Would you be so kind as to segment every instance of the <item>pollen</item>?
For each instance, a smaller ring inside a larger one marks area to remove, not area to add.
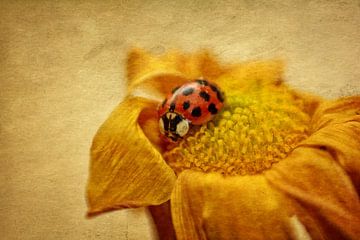
[[[301,99],[295,98],[285,86],[273,86],[226,93],[225,108],[211,121],[201,126],[193,126],[188,136],[181,141],[177,146],[167,150],[164,154],[164,158],[177,174],[184,170],[189,169],[205,172],[218,172],[224,175],[248,175],[260,173],[283,159],[303,140],[308,136],[308,128],[310,117],[304,110]]]

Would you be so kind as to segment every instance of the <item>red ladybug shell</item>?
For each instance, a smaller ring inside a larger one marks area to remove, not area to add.
[[[205,123],[212,119],[214,115],[222,109],[224,100],[223,96],[219,88],[213,84],[205,80],[197,80],[185,84],[181,86],[174,89],[167,97],[160,106],[158,110],[159,117],[163,116],[167,112],[174,112],[179,114],[183,117],[189,121],[194,125],[200,125]]]

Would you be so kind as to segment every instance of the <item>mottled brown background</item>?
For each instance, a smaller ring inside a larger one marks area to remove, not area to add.
[[[145,1],[138,1],[28,1],[0,1],[0,28],[1,131],[0,144],[0,239],[154,239],[151,221],[144,209],[113,212],[90,220],[85,219],[86,205],[84,195],[88,169],[88,151],[94,133],[111,111],[124,96],[124,60],[128,49],[134,44],[160,54],[170,48],[179,48],[189,51],[204,47],[212,48],[224,60],[239,60],[281,57],[287,62],[286,80],[295,87],[328,97],[337,97],[360,92],[360,1],[354,1],[206,1]]]

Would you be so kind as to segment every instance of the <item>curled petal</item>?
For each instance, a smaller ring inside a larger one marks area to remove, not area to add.
[[[159,122],[157,107],[158,106],[154,104],[152,107],[143,108],[138,118],[138,123],[140,126],[145,135],[148,139],[158,151],[162,153],[165,148],[166,148],[166,144],[160,135]]]
[[[360,97],[353,97],[330,103],[324,103],[314,115],[313,122],[313,134],[293,151],[285,160],[279,163],[266,173],[266,177],[273,186],[287,195],[296,202],[294,210],[305,224],[310,233],[319,232],[327,239],[356,239],[360,234],[360,205],[358,193],[359,189],[359,178],[360,170],[359,166],[360,148],[360,119],[356,112],[360,110]]]
[[[216,82],[225,92],[230,91],[235,91],[239,89],[257,88],[267,86],[267,87],[272,86],[276,87],[282,84],[283,62],[279,60],[272,60],[270,61],[261,61],[249,62],[241,64],[237,64],[229,67],[226,72],[217,79]]]
[[[356,97],[349,97],[333,102],[329,102],[322,104],[314,117],[312,127],[314,132],[311,138],[308,139],[305,144],[309,146],[321,148],[329,152],[334,160],[343,167],[346,172],[350,177],[356,189],[358,194],[360,194],[360,125],[360,96]]]
[[[136,207],[161,204],[169,199],[175,180],[175,175],[165,162],[159,152],[152,144],[143,131],[139,123],[146,123],[141,118],[142,113],[146,116],[151,116],[147,109],[152,109],[156,108],[156,103],[142,98],[135,97],[125,99],[113,112],[110,116],[100,128],[95,136],[91,150],[90,175],[87,188],[87,193],[89,210],[88,211],[89,215],[94,215],[109,210],[130,207]]]
[[[143,93],[151,93],[146,96],[159,100],[165,97],[166,94],[170,93],[172,89],[188,81],[203,78],[213,80],[222,74],[224,70],[212,55],[212,54],[204,50],[191,54],[185,54],[174,51],[171,51],[161,56],[156,56],[139,49],[133,49],[128,56],[127,70],[128,74],[128,94],[137,95],[139,90]]]
[[[172,200],[171,204],[173,221],[177,236],[179,240],[186,239],[289,239],[291,230],[290,227],[290,217],[287,213],[286,208],[282,205],[283,201],[283,196],[271,187],[267,182],[264,176],[260,175],[250,176],[225,177],[216,173],[202,173],[187,170],[181,173],[179,177],[171,198]]]
[[[324,102],[317,110],[315,115],[314,115],[312,123],[312,128],[314,132],[324,127],[338,123],[341,124],[349,121],[352,122],[357,122],[360,115],[360,96],[354,96],[352,97],[348,97],[333,101]]]

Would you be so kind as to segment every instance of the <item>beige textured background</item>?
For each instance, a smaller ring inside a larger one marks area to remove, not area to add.
[[[88,166],[88,151],[93,136],[99,126],[124,95],[124,61],[128,47],[135,45],[160,53],[170,48],[180,48],[189,51],[204,47],[211,48],[225,60],[238,60],[280,57],[287,61],[287,81],[295,87],[328,97],[360,93],[360,1],[234,1],[154,1],[138,1],[65,1],[0,1],[0,59],[1,63],[0,110],[0,239],[154,239],[150,220],[143,209],[113,212],[90,220],[85,219],[86,205],[84,197]]]

